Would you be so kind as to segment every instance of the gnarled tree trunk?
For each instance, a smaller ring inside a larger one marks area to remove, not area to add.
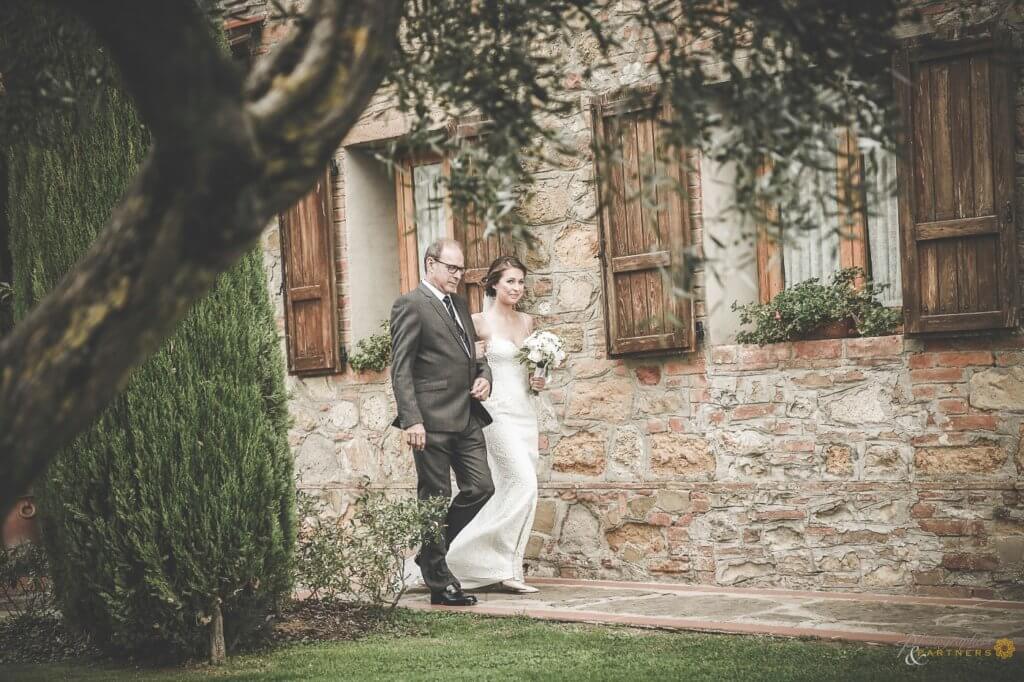
[[[378,88],[394,45],[402,0],[310,0],[305,18],[289,38],[252,73],[246,83],[207,29],[207,17],[193,0],[55,0],[81,15],[97,32],[119,69],[142,119],[154,135],[154,147],[99,240],[47,297],[0,342],[0,511],[4,509],[43,472],[50,459],[89,425],[125,384],[132,369],[160,346],[192,304],[212,286],[216,277],[252,247],[268,220],[302,196]]]

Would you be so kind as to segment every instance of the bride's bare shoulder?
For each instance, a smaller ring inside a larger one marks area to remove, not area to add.
[[[532,315],[523,312],[519,312],[520,323],[526,331],[526,335],[531,334],[534,330],[534,319]]]
[[[473,313],[471,317],[476,333],[479,338],[489,337],[490,333],[484,313],[480,312],[478,313]]]

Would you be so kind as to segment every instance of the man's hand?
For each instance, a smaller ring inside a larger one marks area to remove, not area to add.
[[[426,443],[426,433],[424,425],[422,424],[416,424],[405,429],[405,441],[411,446],[413,450],[424,450]]]
[[[481,401],[486,400],[489,395],[491,386],[488,380],[482,377],[480,377],[475,380],[471,390],[471,396],[476,399]]]

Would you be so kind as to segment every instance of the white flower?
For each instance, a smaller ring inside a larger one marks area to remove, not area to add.
[[[563,340],[555,334],[545,331],[539,331],[530,335],[524,342],[518,357],[521,363],[537,366],[541,365],[551,368],[560,366],[566,359]]]

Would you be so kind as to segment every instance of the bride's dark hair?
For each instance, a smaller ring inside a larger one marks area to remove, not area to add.
[[[525,277],[528,272],[526,267],[514,256],[500,256],[492,262],[483,281],[485,295],[492,298],[496,296],[495,286],[500,279],[504,271],[508,269],[517,269],[521,271]]]

